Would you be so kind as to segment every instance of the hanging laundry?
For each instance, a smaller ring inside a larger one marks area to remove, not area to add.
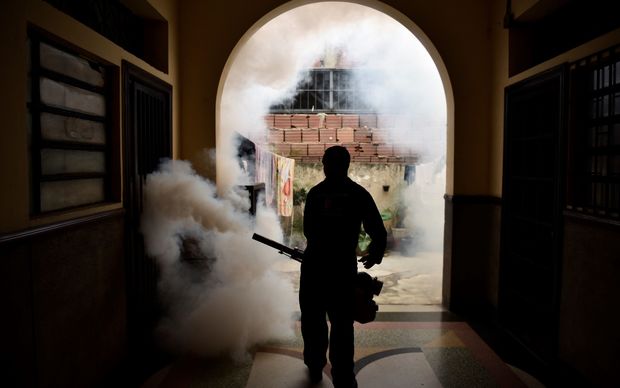
[[[293,184],[295,160],[281,156],[275,154],[262,148],[257,147],[256,152],[256,183],[265,183],[265,205],[276,208],[278,215],[288,217],[292,216],[293,210]]]
[[[293,188],[294,170],[295,160],[279,156],[277,156],[278,186],[278,214],[282,216],[288,217],[292,216],[293,210]]]

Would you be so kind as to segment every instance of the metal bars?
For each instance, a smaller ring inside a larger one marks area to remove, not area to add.
[[[575,113],[570,122],[570,159],[569,183],[566,208],[605,218],[620,219],[620,47],[615,47],[575,63],[571,67],[571,100]]]
[[[275,113],[342,112],[340,113],[367,111],[368,107],[364,104],[359,87],[355,81],[353,70],[349,69],[310,69],[307,75],[298,85],[295,96],[291,99],[272,106],[269,111]]]

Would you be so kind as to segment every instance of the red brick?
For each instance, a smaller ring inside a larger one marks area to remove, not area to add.
[[[275,153],[282,156],[289,156],[291,153],[291,145],[287,144],[279,143],[280,144],[275,144],[274,150],[274,154]]]
[[[355,128],[359,127],[360,119],[359,115],[342,115],[342,126],[345,127],[350,127]]]
[[[302,141],[302,134],[301,130],[297,129],[288,129],[283,131],[284,133],[284,142],[289,143],[301,143]]]
[[[313,114],[308,116],[308,127],[316,129],[320,128],[324,126],[324,120],[322,116],[322,115],[317,114]]]
[[[302,140],[304,143],[311,142],[319,142],[319,130],[315,129],[305,129],[307,130],[302,130]]]
[[[308,154],[308,148],[307,144],[299,143],[297,144],[291,144],[291,156],[297,156],[295,157],[302,156],[307,156]]]
[[[381,129],[375,129],[371,131],[372,138],[372,142],[375,143],[390,143],[390,140],[389,131]]]
[[[354,129],[352,128],[341,128],[337,129],[337,138],[338,142],[345,143],[351,143],[355,142],[354,137]]]
[[[359,117],[360,123],[359,127],[376,128],[377,126],[377,116],[374,114],[369,114],[367,115],[360,115]]]
[[[291,116],[289,115],[284,115],[278,114],[280,115],[275,115],[275,120],[274,127],[277,128],[282,129],[286,129],[291,128]]]
[[[308,128],[308,115],[297,114],[292,116],[291,121],[291,126],[297,128]]]
[[[269,130],[268,137],[268,142],[271,143],[282,143],[284,140],[284,131],[275,129],[271,129],[273,130]]]
[[[270,129],[274,127],[275,123],[275,117],[273,114],[269,114],[265,116],[265,125]]]
[[[372,158],[371,157],[363,156],[358,156],[354,158],[355,159],[351,161],[353,162],[364,163],[370,163]]]
[[[354,141],[357,142],[366,143],[370,143],[372,140],[372,132],[368,129],[363,128],[361,129],[356,129],[355,132]]]
[[[301,157],[301,162],[304,163],[319,163],[321,162],[321,158],[319,157],[303,157],[302,159]]]
[[[386,144],[381,144],[377,145],[377,152],[378,156],[382,156],[386,157],[393,156],[393,149],[392,145]]]
[[[359,146],[359,151],[361,156],[369,156],[369,157],[373,156],[377,156],[377,146],[369,143],[360,143]]]
[[[319,136],[319,141],[323,143],[333,143],[337,142],[336,131],[335,129],[323,129],[319,130],[320,135]]]
[[[325,149],[327,149],[333,146],[342,146],[342,144],[335,143],[331,142],[333,143],[326,143],[325,145]]]
[[[359,156],[359,147],[358,145],[353,143],[348,143],[350,144],[342,144],[349,152],[351,156],[351,157],[355,157]]]
[[[324,154],[325,146],[324,144],[318,143],[316,144],[308,144],[308,155],[311,156],[321,156]]]
[[[372,163],[387,163],[389,159],[385,157],[372,157],[371,160]]]
[[[328,128],[341,128],[342,126],[342,116],[332,114],[326,116],[325,127]]]

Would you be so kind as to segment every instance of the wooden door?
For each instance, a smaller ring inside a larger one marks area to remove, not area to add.
[[[557,345],[558,323],[561,235],[562,134],[564,129],[565,81],[565,68],[560,67],[531,78],[507,88],[505,96],[505,123],[500,267],[499,302],[498,310],[501,325],[518,341],[543,362],[550,362],[555,356]]]
[[[143,239],[140,233],[140,220],[143,208],[144,186],[147,175],[156,170],[162,158],[172,158],[171,86],[127,62],[123,62],[124,128],[124,202],[127,218],[126,232],[127,310],[129,345],[132,357],[145,361],[142,365],[133,367],[145,369],[142,373],[149,373],[154,366],[149,360],[154,354],[153,330],[160,315],[157,293],[158,270],[155,262],[145,254]]]

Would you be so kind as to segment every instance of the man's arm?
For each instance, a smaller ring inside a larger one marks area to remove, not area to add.
[[[375,203],[370,194],[366,192],[366,197],[363,210],[363,217],[362,221],[365,232],[371,237],[371,242],[368,248],[368,254],[360,259],[366,269],[370,268],[376,264],[381,264],[386,247],[387,241],[387,233],[380,213]]]

